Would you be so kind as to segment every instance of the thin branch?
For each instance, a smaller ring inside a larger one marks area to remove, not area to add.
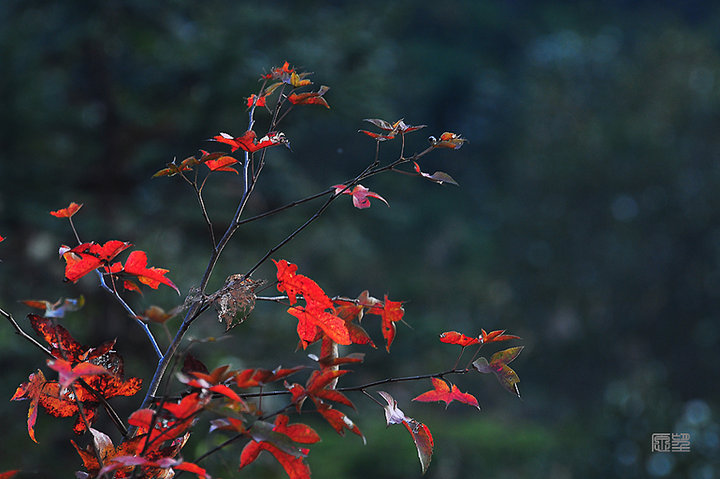
[[[199,187],[196,182],[192,184],[195,192],[202,214],[208,228],[212,243],[214,249],[216,246],[216,242],[212,222],[209,217],[204,201],[202,194],[202,190],[209,175],[209,173],[204,179],[201,185]]]
[[[139,319],[138,316],[119,294],[116,287],[110,288],[105,281],[104,276],[99,269],[96,271],[98,275],[101,287],[116,298],[126,311],[135,321],[140,327],[148,338],[152,345],[158,357],[162,359],[163,355],[155,338],[146,323]]]
[[[301,204],[311,201],[326,195],[335,191],[331,188],[328,189],[319,193],[306,197],[302,199],[293,201],[287,204],[282,206],[243,220],[239,221],[237,225],[241,225],[264,218],[265,217],[273,215]]]
[[[11,314],[0,308],[0,315],[4,316],[11,324],[14,328],[17,334],[21,336],[30,342],[35,346],[45,353],[48,357],[54,358],[50,350],[36,340],[25,332],[19,325]]]

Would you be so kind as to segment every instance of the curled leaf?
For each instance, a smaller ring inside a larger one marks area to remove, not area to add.
[[[481,373],[494,373],[503,387],[510,392],[515,394],[520,397],[519,389],[517,385],[520,381],[518,376],[514,370],[507,365],[519,355],[524,346],[519,346],[499,351],[492,355],[490,361],[483,357],[478,358],[472,365]]]
[[[81,294],[79,298],[59,298],[56,302],[52,303],[46,300],[22,300],[21,302],[30,307],[42,310],[44,311],[43,316],[49,318],[60,318],[64,317],[65,313],[79,310],[84,306],[85,302],[84,296]]]
[[[460,185],[447,173],[441,171],[437,171],[433,174],[429,174],[421,171],[419,166],[417,162],[413,162],[415,170],[418,174],[427,179],[436,183],[441,184],[445,183],[452,184],[458,186]]]
[[[295,93],[290,94],[287,98],[293,105],[299,105],[303,104],[312,105],[319,105],[324,106],[327,108],[331,108],[327,102],[322,96],[329,90],[329,87],[323,85],[317,92]]]
[[[384,408],[387,426],[393,424],[403,424],[411,435],[415,444],[420,462],[423,475],[427,470],[432,458],[434,445],[434,441],[429,429],[426,425],[406,416],[397,406],[397,401],[388,393],[384,391],[378,392],[388,404]]]
[[[444,132],[438,140],[433,136],[429,137],[429,140],[433,148],[444,148],[457,149],[461,148],[464,143],[468,140],[463,138],[459,134],[448,132]]]
[[[232,157],[228,156],[223,156],[215,160],[208,160],[203,163],[212,171],[224,171],[233,172],[238,174],[238,171],[230,166],[238,163],[238,160]]]

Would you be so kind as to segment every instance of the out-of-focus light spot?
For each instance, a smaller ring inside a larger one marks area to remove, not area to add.
[[[612,215],[616,220],[625,222],[633,220],[639,214],[639,208],[635,199],[628,195],[623,194],[616,197],[611,206]]]

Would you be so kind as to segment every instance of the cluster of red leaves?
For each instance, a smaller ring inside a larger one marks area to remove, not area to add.
[[[354,343],[374,345],[365,331],[358,325],[351,322],[356,319],[360,322],[365,314],[381,316],[382,334],[386,342],[386,349],[389,350],[396,334],[396,323],[402,320],[404,313],[401,301],[390,301],[386,295],[384,301],[371,297],[366,290],[355,300],[341,299],[332,300],[316,282],[306,276],[297,273],[298,266],[284,260],[274,261],[277,268],[278,290],[287,294],[290,305],[288,312],[299,320],[297,330],[303,348],[316,341],[323,340],[322,351],[326,352],[328,342],[346,345]],[[305,306],[296,305],[300,294],[304,300]]]
[[[310,450],[300,445],[305,444],[312,444],[320,441],[319,435],[310,427],[304,424],[288,424],[290,418],[280,413],[273,424],[262,421],[256,421],[248,432],[251,438],[242,451],[240,457],[240,470],[257,459],[260,452],[264,450],[272,454],[282,466],[290,479],[310,479],[310,468],[304,460]]]
[[[54,359],[48,360],[48,365],[59,373],[59,381],[47,380],[41,370],[30,375],[28,382],[21,384],[11,399],[16,400],[30,399],[27,422],[29,435],[35,442],[34,426],[37,418],[38,406],[42,406],[48,414],[58,417],[70,417],[79,413],[79,402],[89,425],[95,421],[100,398],[107,399],[117,396],[132,396],[140,390],[142,382],[139,378],[124,379],[123,358],[113,350],[115,340],[106,342],[95,348],[89,348],[76,341],[65,328],[54,323],[52,319],[34,315],[28,315],[31,325],[35,331],[49,346]],[[85,424],[79,416],[73,430],[79,434],[85,430]]]
[[[156,289],[162,284],[169,286],[180,294],[179,290],[171,280],[166,277],[167,269],[147,266],[148,261],[146,253],[140,250],[132,251],[127,258],[124,265],[120,262],[109,263],[120,253],[133,245],[130,243],[117,240],[111,240],[102,245],[94,242],[83,243],[72,248],[64,246],[60,249],[61,254],[66,263],[65,272],[65,281],[74,282],[91,272],[99,268],[105,273],[113,275],[120,275],[132,277],[141,283]],[[122,283],[126,289],[140,291],[139,287],[131,280],[127,279]]]
[[[286,97],[289,102],[293,105],[318,105],[331,108],[324,98],[324,94],[329,90],[329,87],[323,85],[317,91],[311,92],[297,92],[296,89],[311,85],[312,81],[307,78],[311,73],[305,72],[299,72],[286,61],[282,67],[275,67],[271,69],[270,73],[264,75],[260,78],[265,81],[262,91],[258,94],[254,94],[247,98],[247,107],[251,108],[254,106],[267,107],[267,98],[281,86],[288,85],[292,86],[292,91]]]
[[[187,358],[179,380],[192,388],[201,390],[200,395],[214,394],[225,399],[225,408],[213,407],[214,411],[219,412],[225,416],[211,422],[211,431],[228,431],[246,436],[250,439],[241,453],[239,468],[243,468],[253,462],[264,449],[273,455],[283,467],[290,478],[309,479],[311,470],[304,460],[309,451],[301,445],[318,442],[321,438],[313,429],[304,424],[288,424],[288,417],[279,413],[274,425],[259,419],[246,426],[248,415],[262,415],[262,410],[246,403],[233,387],[239,390],[258,387],[262,388],[267,385],[286,378],[304,368],[301,367],[268,369],[247,369],[239,371],[231,371],[228,366],[222,366],[210,372],[197,360]],[[333,427],[337,427],[339,419],[327,412],[322,416],[334,419]],[[326,409],[342,415],[345,420],[350,421],[341,413],[326,405]],[[310,379],[309,384],[318,384],[317,379]],[[323,386],[328,385],[323,380]]]
[[[91,475],[100,477],[113,471],[115,478],[138,477],[133,475],[133,471],[139,466],[142,478],[167,479],[174,477],[175,471],[185,471],[194,473],[201,478],[210,478],[204,469],[193,463],[183,461],[176,457],[189,438],[189,430],[193,426],[196,416],[209,403],[209,397],[198,393],[190,393],[177,402],[165,402],[158,411],[150,409],[141,409],[134,412],[127,422],[137,428],[135,435],[118,446],[114,445],[109,437],[98,431],[91,429],[94,444],[82,449],[73,440],[73,444],[81,458],[84,466]],[[102,462],[98,462],[98,454]]]
[[[253,130],[249,130],[239,137],[234,137],[226,133],[222,132],[211,139],[218,142],[227,144],[231,146],[231,152],[241,149],[246,152],[253,153],[264,148],[281,144],[289,146],[289,142],[282,132],[271,132],[258,140],[257,135]]]
[[[515,394],[520,398],[520,393],[517,384],[520,380],[515,371],[507,365],[519,355],[524,346],[518,346],[496,352],[491,357],[489,361],[482,356],[472,363],[475,369],[482,373],[494,373],[503,387],[510,392]],[[459,345],[464,348],[470,345],[479,345],[481,348],[484,344],[509,340],[522,339],[516,335],[505,334],[505,330],[496,330],[489,333],[481,328],[481,334],[475,337],[470,337],[458,332],[454,331],[445,332],[440,334],[440,341],[444,343]]]
[[[290,307],[287,312],[298,319],[297,330],[303,349],[309,344],[325,338],[337,344],[348,345],[352,343],[351,337],[344,320],[336,315],[333,302],[314,280],[297,273],[298,266],[283,260],[277,261],[273,260],[277,268],[278,291],[287,293]],[[297,295],[301,295],[305,302],[305,306],[297,305],[298,300]]]
[[[316,409],[338,434],[343,435],[346,429],[361,437],[365,441],[363,434],[357,426],[342,412],[334,408],[332,402],[355,408],[349,398],[335,389],[337,379],[351,371],[338,369],[341,364],[361,362],[363,357],[354,356],[338,358],[333,358],[326,356],[323,361],[318,361],[323,368],[313,371],[304,385],[297,383],[291,385],[286,382],[285,386],[292,395],[292,402],[295,406],[297,411],[300,412],[306,399],[310,398]]]

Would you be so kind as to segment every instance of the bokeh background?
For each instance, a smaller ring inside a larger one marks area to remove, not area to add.
[[[462,389],[477,395],[484,409],[409,402],[430,383],[386,386],[407,414],[427,423],[435,435],[436,453],[426,477],[540,478],[677,477],[708,479],[720,476],[718,365],[720,284],[720,8],[712,2],[629,1],[581,2],[446,0],[442,2],[176,1],[60,1],[6,0],[0,3],[0,236],[0,305],[21,320],[30,311],[17,300],[86,296],[87,306],[62,321],[89,346],[116,336],[129,374],[149,378],[155,361],[145,338],[91,278],[64,285],[57,246],[74,242],[68,226],[47,213],[75,201],[86,204],[75,219],[83,240],[126,239],[150,254],[151,264],[166,267],[184,294],[199,281],[209,254],[208,234],[190,189],[177,178],[150,179],[166,163],[214,146],[204,140],[222,131],[238,135],[247,127],[244,99],[258,88],[257,77],[285,60],[314,74],[315,83],[332,86],[326,97],[332,108],[308,107],[294,110],[283,127],[293,151],[274,149],[247,214],[262,212],[351,177],[373,159],[374,142],[357,132],[366,117],[429,125],[408,139],[409,150],[423,150],[428,135],[454,130],[470,140],[460,151],[438,151],[422,160],[424,171],[448,171],[462,186],[441,186],[400,175],[382,175],[365,184],[389,200],[361,212],[340,201],[312,228],[275,255],[295,262],[331,294],[356,295],[363,290],[404,300],[409,328],[401,327],[392,352],[367,350],[367,367],[348,382],[443,370],[455,361],[456,349],[437,342],[438,332],[504,328],[523,337],[524,351],[513,364],[521,379],[522,401],[501,389],[492,377],[473,375],[456,379]],[[16,389],[45,359],[6,324],[0,328],[0,409],[3,419],[0,470],[21,467],[27,477],[69,477],[80,463],[69,441],[70,420],[59,421],[39,413],[36,445],[26,436],[27,403],[8,401]],[[385,428],[381,409],[358,394],[356,421],[369,439],[366,447],[355,437],[340,438],[310,414],[306,417],[325,437],[308,459],[315,478],[420,477],[420,470],[410,437],[400,427]],[[294,320],[275,304],[261,304],[253,316],[222,342],[196,344],[192,350],[211,366],[272,367],[307,361],[294,347]],[[219,287],[227,274],[243,272],[315,210],[313,204],[241,228],[217,269],[211,287]],[[239,179],[227,173],[214,178],[207,189],[208,206],[219,230],[230,216],[241,190]],[[221,477],[278,477],[281,472],[270,457],[238,474],[238,447],[205,463]],[[651,453],[652,433],[690,432],[691,453]],[[169,289],[130,298],[138,311],[154,303],[169,309],[180,300]],[[193,337],[222,336],[222,327],[209,315],[193,333]],[[222,439],[220,435],[191,443],[184,451],[188,461]],[[398,154],[398,144],[386,143],[380,157],[388,162]],[[138,404],[118,399],[117,408],[126,415]],[[263,267],[255,277],[273,278],[273,268]],[[366,325],[379,343],[378,325]]]

